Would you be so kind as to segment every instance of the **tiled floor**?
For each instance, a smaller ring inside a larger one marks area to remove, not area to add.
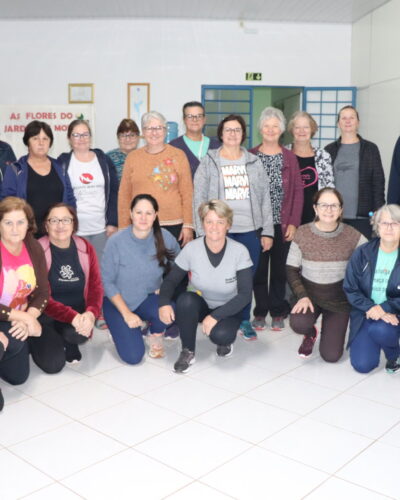
[[[219,360],[210,342],[199,333],[196,361],[189,374],[179,375],[172,373],[172,365],[178,354],[179,342],[168,342],[166,359],[160,360],[147,359],[139,366],[131,367],[120,362],[107,333],[98,331],[91,343],[83,348],[83,361],[53,376],[43,374],[33,365],[29,382],[16,388],[0,382],[7,403],[0,417],[0,499],[64,500],[71,499],[158,499],[185,500],[262,499],[355,500],[400,499],[400,375],[389,375],[381,368],[367,376],[355,373],[350,367],[347,355],[337,365],[329,365],[321,361],[317,353],[307,360],[300,359],[296,353],[300,338],[287,329],[283,332],[262,331],[257,342],[246,343],[241,339],[237,339],[233,357]]]

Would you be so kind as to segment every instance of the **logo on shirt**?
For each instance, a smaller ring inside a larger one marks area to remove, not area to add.
[[[246,167],[245,165],[230,165],[221,167],[224,184],[224,192],[226,200],[245,200],[249,198],[249,182]]]
[[[300,170],[301,177],[303,185],[304,190],[305,189],[315,184],[318,180],[318,174],[316,170],[316,169],[311,166],[308,166]]]
[[[84,173],[79,176],[79,179],[82,184],[90,184],[93,180],[94,178],[92,174],[88,173]]]
[[[62,265],[60,269],[60,275],[63,279],[67,279],[69,280],[73,277],[74,273],[70,265]]]

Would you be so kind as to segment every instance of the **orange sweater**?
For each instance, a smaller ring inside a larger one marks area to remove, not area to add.
[[[185,154],[180,150],[167,144],[164,150],[157,154],[147,153],[144,147],[130,153],[126,158],[119,190],[118,203],[118,216],[119,228],[124,228],[131,224],[130,213],[130,203],[137,194],[150,194],[156,199],[159,205],[159,219],[161,225],[175,225],[183,223],[184,227],[193,227],[192,218],[192,201],[193,189],[191,173],[188,161]]]

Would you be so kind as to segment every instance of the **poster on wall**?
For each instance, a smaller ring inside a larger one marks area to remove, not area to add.
[[[58,157],[62,152],[66,152],[70,150],[70,146],[67,137],[67,130],[70,122],[76,119],[84,119],[89,122],[94,136],[94,106],[90,104],[69,104],[67,105],[0,105],[0,139],[11,145],[17,158],[27,154],[27,149],[22,140],[25,128],[27,124],[34,120],[43,121],[50,125],[54,136],[54,141],[49,153],[51,157]]]
[[[128,83],[128,117],[135,121],[139,128],[141,128],[141,119],[142,115],[150,110],[150,83]]]

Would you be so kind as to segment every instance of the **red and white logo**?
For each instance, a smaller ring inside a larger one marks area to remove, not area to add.
[[[79,179],[82,184],[90,184],[93,180],[94,178],[92,174],[88,173],[84,173],[80,175]]]

